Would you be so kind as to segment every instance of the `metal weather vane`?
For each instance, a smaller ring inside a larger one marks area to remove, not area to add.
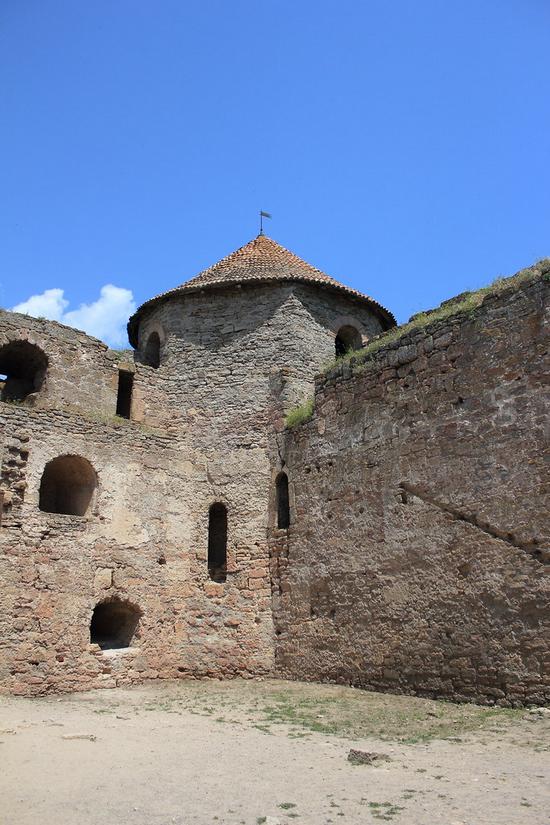
[[[272,219],[272,215],[269,213],[265,211],[261,210],[259,213],[260,217],[260,230],[259,234],[262,235],[264,234],[263,229],[263,219],[265,218]]]

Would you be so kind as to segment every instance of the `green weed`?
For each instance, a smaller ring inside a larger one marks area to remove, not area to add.
[[[507,290],[517,289],[531,281],[535,281],[540,278],[547,281],[550,277],[550,258],[545,258],[534,265],[521,271],[510,277],[501,277],[496,279],[488,286],[475,291],[464,292],[453,299],[445,301],[437,308],[417,313],[405,324],[392,328],[373,339],[363,348],[359,350],[352,350],[337,358],[324,368],[323,372],[329,372],[345,362],[349,362],[354,372],[364,367],[365,362],[369,360],[382,348],[397,341],[402,337],[413,331],[436,325],[439,321],[458,314],[474,315],[477,310],[482,304],[486,297],[497,295]]]
[[[312,397],[298,407],[290,411],[285,418],[285,426],[290,429],[294,428],[311,419],[314,409],[314,400]]]

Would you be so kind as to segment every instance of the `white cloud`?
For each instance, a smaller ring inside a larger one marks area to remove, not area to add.
[[[61,321],[64,311],[69,303],[64,297],[64,290],[57,288],[45,290],[42,294],[32,296],[27,300],[13,307],[13,311],[22,313],[37,317],[42,317],[54,320]]]
[[[32,296],[27,300],[13,307],[13,311],[25,313],[37,317],[43,317],[75,327],[103,340],[111,346],[116,347],[127,346],[126,322],[135,311],[136,307],[131,290],[109,284],[101,287],[99,299],[89,304],[81,304],[78,309],[66,311],[70,302],[64,298],[64,290],[56,288],[46,290],[41,294]]]

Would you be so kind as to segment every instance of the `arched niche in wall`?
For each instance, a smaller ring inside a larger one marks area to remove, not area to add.
[[[288,477],[286,473],[282,471],[277,475],[275,483],[276,503],[276,521],[278,529],[287,529],[290,525],[290,511],[289,492]]]
[[[338,329],[335,338],[335,353],[337,357],[344,355],[348,352],[355,350],[361,349],[362,345],[362,339],[360,331],[354,326],[350,324],[346,324]]]
[[[159,333],[157,331],[153,331],[148,336],[143,352],[143,362],[147,365],[155,369],[159,368],[161,361],[161,341]]]
[[[18,340],[8,342],[0,348],[0,400],[7,401],[23,400],[28,396],[39,391],[43,384],[46,374],[48,363],[45,353],[37,346],[27,341]]]
[[[211,505],[209,512],[208,537],[208,573],[211,580],[218,582],[225,582],[227,575],[227,533],[228,529],[227,508],[223,503],[216,502]]]
[[[90,642],[99,645],[101,649],[119,649],[129,647],[136,634],[142,613],[139,608],[130,602],[116,598],[100,602],[95,606],[90,623]]]
[[[44,469],[41,481],[39,495],[39,509],[45,512],[80,516],[84,516],[89,512],[97,485],[97,475],[93,467],[87,459],[77,455],[64,455],[53,459],[47,463]]]

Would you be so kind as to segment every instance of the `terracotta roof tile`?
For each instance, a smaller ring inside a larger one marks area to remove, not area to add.
[[[134,347],[139,317],[144,309],[162,300],[203,289],[220,287],[224,285],[262,283],[274,281],[296,281],[317,284],[321,286],[333,288],[368,303],[383,316],[391,327],[395,324],[395,317],[375,300],[339,282],[300,258],[265,235],[261,234],[248,243],[222,259],[190,280],[175,288],[151,298],[140,306],[128,325],[130,340]]]

